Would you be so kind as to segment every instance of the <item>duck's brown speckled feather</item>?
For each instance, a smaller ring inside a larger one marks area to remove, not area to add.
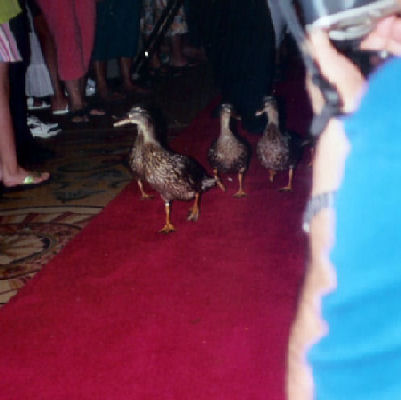
[[[180,200],[190,200],[197,194],[215,185],[215,180],[207,175],[206,171],[194,160],[186,156],[169,151],[155,144],[148,144],[144,146],[143,161],[144,169],[146,180],[155,190],[159,192],[164,200],[168,201],[177,199]]]
[[[208,160],[212,168],[214,168],[223,173],[236,172],[242,172],[247,169],[249,161],[249,151],[248,146],[233,135],[227,135],[225,136],[219,136],[212,144],[208,152]]]
[[[288,138],[282,135],[275,124],[269,124],[266,129],[262,138],[258,141],[256,149],[257,155],[261,163],[265,168],[279,171],[288,169],[290,157],[289,144]]]
[[[199,194],[215,185],[216,183],[215,179],[209,176],[204,168],[196,161],[189,157],[172,151],[163,147],[158,140],[155,139],[153,123],[152,119],[146,111],[135,106],[130,112],[127,121],[132,121],[137,123],[138,129],[138,134],[129,157],[129,162],[134,178],[143,182],[147,182],[150,186],[158,192],[165,201],[180,200],[189,200],[194,198],[197,193]]]
[[[129,155],[129,163],[134,179],[143,181],[145,178],[144,172],[143,153],[143,137],[138,134]]]

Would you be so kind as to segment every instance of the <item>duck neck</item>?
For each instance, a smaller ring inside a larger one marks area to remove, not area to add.
[[[139,123],[138,124],[138,130],[143,139],[144,144],[145,143],[155,143],[156,141],[155,137],[153,124],[152,124],[148,122],[141,122]]]
[[[230,128],[230,113],[226,112],[223,112],[221,116],[221,135],[224,136],[228,136],[232,134]]]
[[[267,112],[268,120],[268,124],[272,124],[278,127],[278,122],[279,124],[278,117],[278,112],[277,114],[276,110],[270,109]]]

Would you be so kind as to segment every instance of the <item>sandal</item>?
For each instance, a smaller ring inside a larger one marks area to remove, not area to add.
[[[84,109],[87,114],[88,115],[92,117],[104,116],[107,114],[105,110],[103,108],[95,106],[88,106],[84,108]]]
[[[158,67],[151,67],[148,69],[148,73],[150,77],[155,78],[162,78],[168,76],[169,72],[167,67],[164,65],[162,65]]]
[[[50,179],[50,174],[47,172],[29,172],[21,183],[16,184],[9,186],[2,184],[4,192],[10,192],[19,191],[36,187],[40,186],[40,185],[49,183]]]
[[[88,105],[83,108],[69,112],[70,120],[73,123],[77,124],[90,122],[90,117],[101,117],[106,115],[106,111],[103,108],[92,105],[90,106]]]
[[[152,94],[152,90],[148,88],[142,86],[136,83],[133,83],[131,88],[124,88],[125,93],[129,96],[132,95],[139,95],[148,96]]]
[[[82,108],[84,109],[81,109],[69,112],[70,121],[75,124],[87,123],[90,121],[89,116],[87,112],[86,108]]]
[[[102,95],[98,94],[97,97],[99,103],[106,103],[120,102],[126,100],[126,96],[123,94],[116,91],[107,91],[107,93]]]
[[[64,115],[68,114],[70,110],[69,111],[69,106],[67,103],[66,106],[64,108],[60,109],[52,110],[52,115],[57,116]]]
[[[38,99],[39,103],[35,103],[35,99],[32,97],[28,97],[27,100],[27,106],[28,110],[41,110],[50,108],[50,104],[44,100],[40,99]]]

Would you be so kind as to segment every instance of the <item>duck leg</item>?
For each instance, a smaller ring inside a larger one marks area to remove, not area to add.
[[[237,198],[239,198],[246,197],[247,195],[245,191],[243,189],[243,171],[240,171],[238,174],[239,189],[238,190],[233,196]]]
[[[275,175],[276,175],[276,171],[272,169],[267,170],[269,171],[269,180],[272,184],[273,183]]]
[[[153,196],[146,193],[143,188],[143,184],[141,180],[137,180],[138,185],[141,193],[141,199],[144,200],[153,198]]]
[[[187,218],[188,221],[192,221],[195,222],[198,220],[199,214],[199,193],[196,193],[194,203],[192,207],[190,208],[190,212]]]
[[[218,171],[217,169],[213,169],[214,179],[215,177],[216,183],[223,192],[225,192],[226,189],[218,175]]]
[[[171,224],[170,219],[170,203],[169,201],[165,201],[165,209],[166,221],[165,226],[158,232],[165,233],[175,232],[175,227]]]
[[[312,167],[313,166],[313,162],[315,153],[315,148],[312,146],[310,149],[310,160],[308,164],[308,167]]]
[[[289,192],[287,191],[292,191],[293,172],[293,167],[289,168],[288,177],[288,182],[287,186],[284,187],[279,190],[280,191]]]

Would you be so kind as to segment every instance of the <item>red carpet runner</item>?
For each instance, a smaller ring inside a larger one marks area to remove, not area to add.
[[[199,223],[185,222],[189,203],[175,202],[171,218],[178,231],[167,236],[157,233],[164,223],[164,206],[158,196],[152,201],[140,201],[136,183],[130,184],[102,213],[57,256],[0,312],[0,400],[283,400],[286,351],[288,332],[304,267],[305,238],[300,229],[302,212],[309,186],[311,172],[304,161],[297,170],[294,193],[281,193],[276,190],[286,183],[286,174],[280,174],[273,185],[269,184],[266,172],[259,164],[254,154],[245,182],[248,198],[239,200],[232,197],[237,188],[236,177],[224,178],[228,192],[213,189],[203,196]],[[173,143],[173,148],[194,156],[205,165],[207,147],[219,130],[218,119],[211,119],[209,107]],[[256,137],[248,135],[247,139],[255,145]]]

